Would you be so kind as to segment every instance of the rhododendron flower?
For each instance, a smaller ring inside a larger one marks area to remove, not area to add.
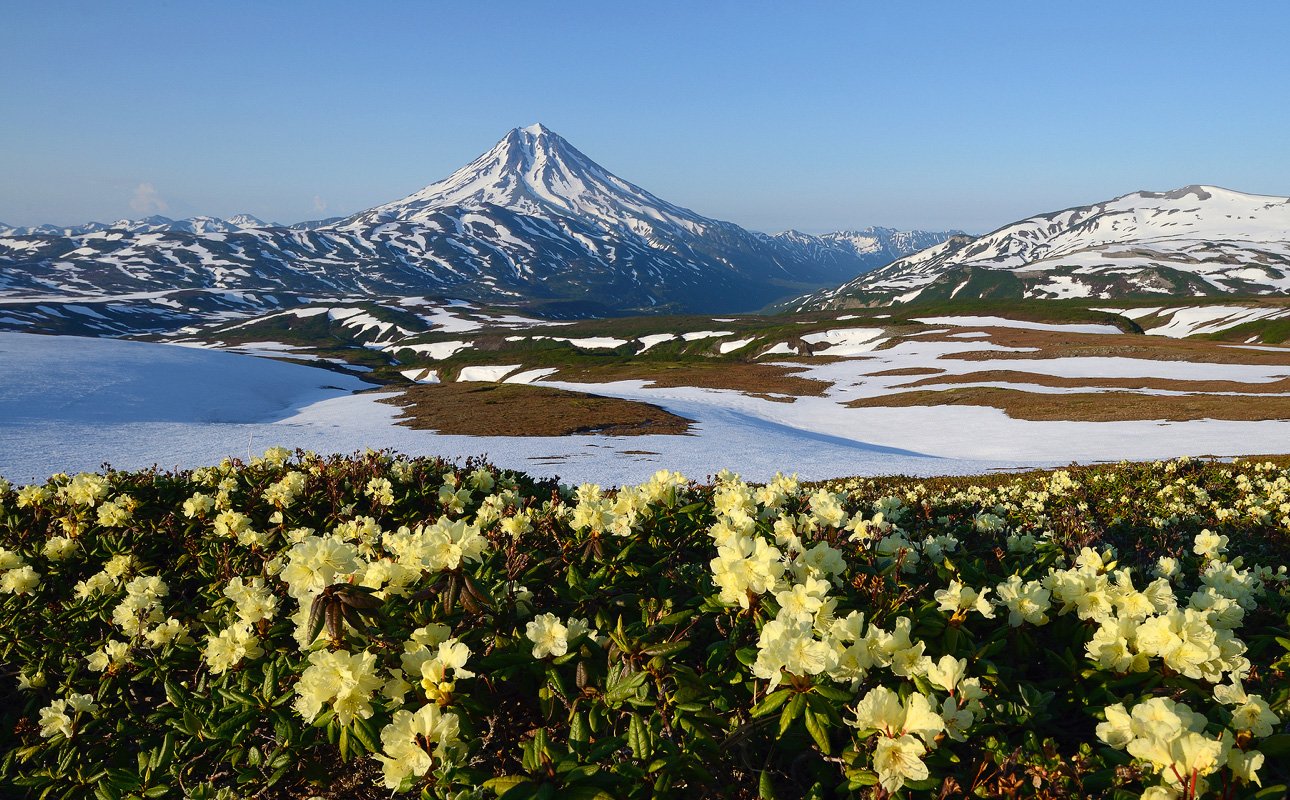
[[[928,697],[918,692],[913,692],[903,702],[897,693],[883,686],[878,686],[868,692],[856,705],[855,718],[848,723],[861,730],[877,730],[890,737],[895,737],[904,734],[917,734],[930,746],[934,746],[935,736],[944,729],[944,720],[934,711]]]
[[[568,649],[569,629],[552,613],[543,613],[526,624],[526,636],[534,645],[532,652],[533,658],[540,659],[549,656],[562,656],[566,654]]]
[[[993,618],[994,614],[993,608],[986,596],[989,591],[988,587],[979,591],[967,586],[957,580],[952,580],[946,589],[937,590],[934,596],[938,603],[940,610],[952,613],[954,619],[964,619],[970,611],[975,611],[986,618]]]
[[[42,576],[29,565],[16,568],[7,570],[0,574],[0,593],[5,593],[19,595],[31,594],[39,587]]]
[[[350,724],[355,717],[370,718],[374,712],[370,703],[373,693],[384,686],[384,681],[377,675],[375,654],[369,652],[351,653],[343,651],[315,651],[309,655],[309,666],[305,669],[295,687],[296,697],[294,708],[306,722],[313,722],[325,704],[330,704],[335,713],[337,722],[343,726]]]
[[[40,736],[48,738],[60,734],[69,739],[73,737],[74,729],[74,717],[82,713],[93,713],[99,709],[91,695],[73,693],[62,699],[54,700],[48,707],[41,709],[39,714]]]
[[[1051,606],[1051,592],[1038,581],[1024,582],[1019,575],[1014,574],[1004,582],[997,585],[995,589],[1000,601],[1009,611],[1009,624],[1014,627],[1020,626],[1023,622],[1036,625],[1045,625],[1049,620],[1047,613]]]
[[[76,540],[65,536],[55,536],[48,539],[42,549],[42,555],[51,561],[63,561],[78,550],[80,546]]]
[[[1193,550],[1196,554],[1208,559],[1215,558],[1225,551],[1229,540],[1228,536],[1216,534],[1206,528],[1195,536]]]
[[[245,659],[253,659],[263,655],[263,651],[249,624],[239,623],[223,630],[208,639],[203,657],[213,674],[221,674],[235,667]]]
[[[110,640],[101,648],[97,650],[85,659],[90,670],[100,672],[117,669],[129,662],[130,647],[129,642]]]
[[[880,737],[873,755],[873,766],[879,777],[880,784],[887,792],[893,792],[905,785],[906,781],[919,781],[927,778],[929,774],[928,766],[921,760],[927,749],[919,739],[911,735],[907,734],[894,738]]]
[[[277,614],[278,599],[266,586],[263,577],[252,577],[249,583],[240,577],[234,577],[223,590],[223,595],[235,603],[240,622],[250,624],[273,618]]]
[[[408,776],[422,777],[433,767],[433,759],[450,760],[454,751],[459,745],[459,722],[456,714],[443,711],[435,704],[428,704],[414,713],[406,710],[396,711],[390,724],[381,730],[382,753],[373,755],[383,766],[383,778],[386,788],[397,789]]]

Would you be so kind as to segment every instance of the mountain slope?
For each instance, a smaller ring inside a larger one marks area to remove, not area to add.
[[[1087,297],[1110,298],[1162,294],[1283,293],[1290,290],[1290,198],[1254,195],[1208,186],[1190,186],[1169,192],[1136,192],[1106,202],[1030,217],[978,238],[958,236],[868,273],[836,289],[810,295],[790,304],[796,308],[835,308],[875,302],[1013,297],[1052,298]]]
[[[125,294],[183,289],[337,296],[348,294],[439,295],[485,303],[523,305],[558,317],[665,311],[747,312],[809,289],[834,284],[891,259],[894,249],[949,235],[881,230],[800,239],[752,232],[672,204],[608,172],[549,129],[536,125],[512,130],[490,150],[448,177],[402,199],[341,219],[285,227],[257,225],[258,220],[198,218],[178,222],[161,218],[84,229],[0,231],[0,296],[40,294]]]

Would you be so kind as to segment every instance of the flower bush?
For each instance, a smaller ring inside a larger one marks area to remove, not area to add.
[[[273,448],[260,458],[177,474],[155,471],[54,476],[42,486],[0,487],[0,785],[13,797],[366,797],[521,798],[1014,796],[1130,798],[1285,797],[1290,776],[1290,584],[1290,472],[1271,463],[1179,461],[952,480],[876,479],[805,485],[790,476],[753,486],[726,472],[701,486],[665,470],[635,488],[566,487],[489,467],[375,453],[331,458]]]

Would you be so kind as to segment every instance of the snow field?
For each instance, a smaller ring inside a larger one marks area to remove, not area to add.
[[[398,409],[378,401],[389,394],[350,394],[367,385],[357,379],[309,367],[220,352],[147,343],[0,333],[0,367],[8,377],[0,387],[0,475],[19,482],[42,480],[53,472],[97,469],[106,461],[119,468],[196,466],[281,445],[330,453],[389,447],[411,455],[486,456],[503,467],[605,485],[639,482],[662,467],[701,477],[732,466],[752,480],[766,480],[779,471],[796,471],[808,479],[869,474],[968,474],[994,469],[1061,465],[1076,461],[1162,458],[1184,454],[1237,455],[1269,451],[1269,443],[1290,441],[1290,422],[1033,422],[1011,419],[997,409],[974,407],[846,408],[849,400],[882,395],[924,375],[872,375],[887,370],[931,367],[949,375],[1003,369],[1074,378],[1145,377],[1266,383],[1290,373],[1290,367],[1186,363],[1117,358],[998,359],[967,361],[947,357],[966,351],[1009,350],[989,342],[908,339],[828,364],[791,364],[801,376],[829,382],[825,395],[775,402],[729,390],[646,386],[644,381],[585,384],[547,380],[553,368],[521,370],[521,365],[464,368],[461,379],[533,383],[656,404],[696,422],[688,436],[466,437],[413,430],[397,425]],[[846,329],[821,333],[818,343],[865,348],[881,337]],[[412,380],[437,380],[435,370],[418,369]],[[1052,390],[1015,383],[1013,388]]]

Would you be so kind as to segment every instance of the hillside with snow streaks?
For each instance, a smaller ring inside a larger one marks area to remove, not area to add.
[[[487,304],[523,306],[553,317],[584,317],[636,312],[742,312],[846,279],[950,235],[877,229],[820,236],[757,233],[680,207],[610,173],[549,129],[537,125],[514,129],[486,153],[444,179],[402,199],[341,219],[276,227],[244,214],[227,221],[204,216],[177,221],[161,217],[69,228],[0,228],[0,305],[13,298],[58,295],[75,299],[186,289],[337,297],[343,295],[438,295]]]
[[[1168,192],[1136,192],[1105,202],[1028,218],[977,238],[958,236],[868,273],[840,287],[803,298],[790,305],[796,308],[841,308],[860,303],[992,298],[1115,298],[1157,295],[1201,296],[1228,293],[1270,294],[1290,291],[1290,198],[1247,194],[1211,186],[1190,186]]]

